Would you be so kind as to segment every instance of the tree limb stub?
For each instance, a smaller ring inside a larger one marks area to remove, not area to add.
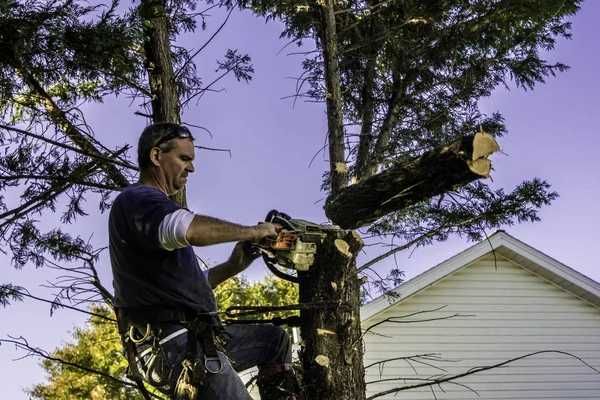
[[[491,162],[487,157],[499,150],[499,146],[492,136],[484,132],[478,132],[477,134],[466,136],[448,145],[440,146],[414,159],[396,164],[384,171],[356,184],[344,188],[339,193],[328,198],[325,207],[326,215],[336,224],[345,229],[355,229],[368,224],[390,213],[407,207],[471,182],[482,177],[489,177],[491,169]]]

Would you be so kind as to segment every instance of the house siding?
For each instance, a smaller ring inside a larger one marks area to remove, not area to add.
[[[366,382],[400,378],[405,379],[368,384],[368,396],[397,387],[416,384],[432,377],[441,377],[465,372],[473,368],[491,365],[532,352],[554,350],[573,354],[600,371],[600,309],[534,274],[512,261],[488,255],[362,322],[364,329],[387,318],[396,317],[399,323],[387,323],[377,326],[365,335],[365,366],[387,359],[425,354],[430,356],[408,360],[396,360],[366,368]],[[600,399],[600,375],[579,360],[566,354],[544,353],[514,362],[507,366],[458,379],[456,384],[446,383],[439,386],[418,388],[387,395],[378,399],[444,400],[549,399]]]

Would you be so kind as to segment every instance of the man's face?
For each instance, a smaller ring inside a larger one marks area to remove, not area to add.
[[[177,138],[172,140],[175,144],[174,148],[166,152],[161,151],[159,157],[159,167],[164,178],[165,189],[169,195],[173,194],[182,189],[186,184],[188,174],[194,172],[193,162],[195,157],[195,152],[192,140],[185,138]]]

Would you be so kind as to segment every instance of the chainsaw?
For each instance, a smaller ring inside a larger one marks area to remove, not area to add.
[[[283,279],[290,280],[294,282],[298,281],[297,277],[284,272],[277,268],[276,265],[292,270],[306,272],[314,263],[315,255],[318,249],[318,245],[322,243],[329,232],[338,231],[342,228],[335,225],[319,224],[300,219],[293,219],[288,215],[273,209],[267,215],[265,221],[282,226],[282,230],[278,234],[277,238],[259,243],[256,247],[260,252],[267,267],[277,276]]]

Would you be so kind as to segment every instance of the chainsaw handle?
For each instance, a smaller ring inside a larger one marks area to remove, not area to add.
[[[290,216],[277,210],[270,210],[265,218],[265,222],[268,222],[284,226],[288,226],[289,230],[294,231],[295,227],[288,221],[292,218]]]

